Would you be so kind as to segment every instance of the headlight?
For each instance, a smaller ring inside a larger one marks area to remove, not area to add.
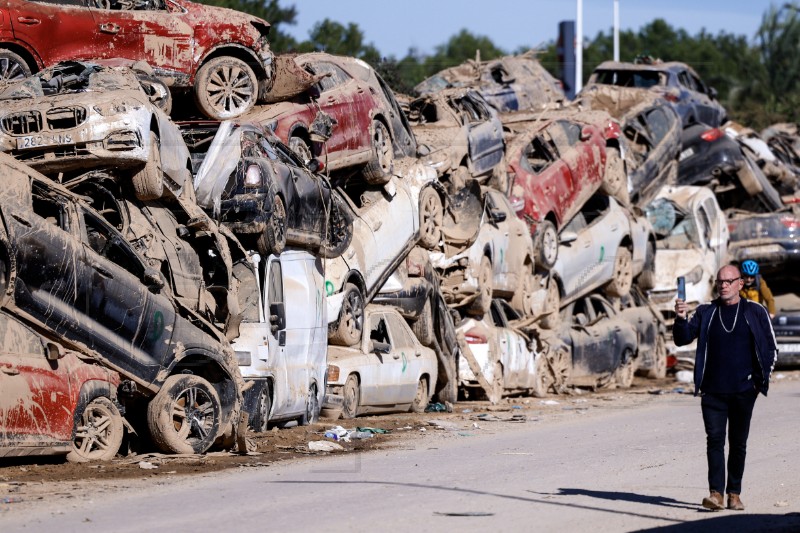
[[[338,381],[340,376],[340,368],[335,365],[328,365],[327,370],[327,382],[333,382]]]
[[[702,279],[703,271],[702,266],[697,266],[685,275],[686,282],[691,284],[698,283]]]
[[[250,165],[247,169],[244,181],[244,186],[246,187],[257,188],[262,186],[262,176],[260,168],[256,165]]]
[[[426,165],[430,166],[437,170],[438,173],[441,174],[450,168],[450,160],[449,156],[445,150],[438,150],[427,155],[421,158],[421,162]]]

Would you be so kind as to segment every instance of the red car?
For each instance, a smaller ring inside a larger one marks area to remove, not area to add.
[[[175,90],[194,88],[195,100],[201,112],[213,119],[233,118],[247,111],[270,90],[274,79],[273,56],[267,40],[270,24],[264,20],[236,11],[179,0],[0,0],[0,79],[23,77],[61,61],[121,58],[149,63],[157,75]]]
[[[572,218],[589,198],[601,187],[606,194],[622,197],[623,202],[627,204],[627,178],[619,147],[620,127],[607,113],[582,111],[579,115],[572,111],[558,111],[548,114],[537,114],[534,121],[526,120],[520,134],[508,145],[506,160],[509,182],[509,194],[512,200],[521,199],[523,204],[521,216],[528,224],[534,240],[535,265],[543,270],[550,270],[555,264],[558,252],[558,233],[564,223]],[[504,119],[506,126],[514,132],[516,124]]]
[[[331,171],[357,166],[363,167],[364,177],[371,183],[382,184],[387,182],[392,174],[395,151],[400,155],[415,155],[416,145],[408,124],[390,89],[370,66],[362,60],[323,53],[309,53],[279,58],[284,62],[292,58],[298,67],[311,74],[308,89],[284,101],[267,106],[249,118],[273,129],[279,139],[286,144],[305,161],[316,158]],[[287,83],[282,78],[278,84]]]
[[[61,454],[67,454],[68,461],[109,460],[116,455],[123,438],[124,422],[116,401],[117,388],[121,381],[117,373],[99,365],[86,362],[75,353],[43,338],[30,328],[8,314],[0,313],[0,457]]]

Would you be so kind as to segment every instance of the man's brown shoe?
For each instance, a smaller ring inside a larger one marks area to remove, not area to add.
[[[702,506],[707,509],[716,511],[724,509],[723,501],[723,497],[721,493],[716,491],[710,491],[710,495],[702,500]]]
[[[738,494],[728,493],[728,499],[727,508],[731,510],[743,511],[745,508]]]

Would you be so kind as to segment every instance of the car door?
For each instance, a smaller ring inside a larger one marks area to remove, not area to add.
[[[587,304],[592,306],[594,316],[593,323],[587,328],[592,332],[594,339],[599,339],[603,349],[598,351],[593,355],[595,372],[602,373],[615,371],[620,366],[622,351],[622,322],[617,318],[617,313],[607,300],[597,295],[590,295]]]
[[[264,312],[266,317],[265,337],[266,351],[261,353],[268,356],[269,366],[274,376],[273,399],[273,414],[277,415],[285,413],[302,412],[304,396],[305,382],[301,382],[302,388],[297,391],[296,374],[297,370],[289,359],[290,355],[286,350],[292,350],[297,347],[299,339],[294,338],[288,339],[289,333],[287,328],[288,318],[286,314],[283,266],[279,258],[271,255],[266,266],[264,285],[264,293],[266,297]],[[282,322],[279,317],[282,313],[283,317]],[[283,306],[283,313],[279,310]],[[274,321],[271,316],[277,317]]]
[[[574,205],[581,205],[585,199],[589,197],[595,189],[592,184],[601,182],[599,174],[603,166],[600,159],[601,147],[597,146],[595,138],[591,136],[583,140],[582,128],[580,124],[565,120],[558,120],[549,126],[547,130],[557,149],[559,158],[566,163],[570,171],[570,181],[567,188],[568,192],[568,201]]]
[[[517,216],[513,213],[509,213],[509,209],[503,195],[496,191],[487,190],[486,197],[486,208],[488,212],[484,224],[491,224],[492,236],[490,242],[492,255],[493,285],[495,290],[505,291],[514,289],[509,278],[509,265],[508,260],[510,253],[510,222]]]
[[[194,62],[194,30],[185,20],[179,7],[164,0],[152,0],[145,3],[115,0],[89,0],[96,27],[94,31],[98,44],[95,57],[106,58],[120,57],[125,59],[146,61],[160,74],[178,74],[191,75]],[[131,9],[131,5],[137,6]]]
[[[504,153],[504,146],[502,124],[483,99],[473,91],[469,91],[461,97],[451,100],[451,105],[456,109],[459,116],[468,129],[468,147],[470,172],[474,175],[489,173],[502,160]]]
[[[14,0],[6,3],[8,9],[15,38],[26,43],[35,50],[46,67],[61,61],[96,57],[100,50],[93,16],[85,0]]]
[[[524,184],[526,194],[537,208],[538,220],[544,220],[545,215],[551,211],[555,213],[559,226],[571,217],[575,212],[569,199],[573,193],[573,187],[571,171],[564,161],[559,158],[557,150],[548,132],[545,130],[532,137],[530,141],[521,152],[519,163],[520,167],[529,174]]]
[[[400,397],[401,383],[400,377],[401,367],[401,353],[397,350],[389,333],[389,323],[384,313],[380,312],[374,312],[369,315],[369,336],[363,342],[367,371],[361,373],[361,383],[362,405],[395,405]],[[370,351],[371,342],[381,343],[388,349]]]
[[[570,336],[573,346],[572,355],[573,364],[572,375],[576,377],[589,376],[602,371],[606,365],[599,364],[597,355],[602,353],[605,349],[604,344],[607,338],[600,335],[600,328],[589,325],[596,321],[594,310],[587,298],[582,298],[575,301],[571,306],[567,307],[568,318],[571,325]]]
[[[397,385],[394,402],[399,404],[410,403],[414,400],[419,379],[422,372],[423,360],[421,347],[405,321],[396,313],[386,313],[385,317],[388,325],[390,337],[392,341],[392,357],[394,377],[397,381]]]
[[[37,445],[50,445],[71,441],[73,427],[73,395],[70,391],[68,357],[49,362],[40,337],[27,327],[5,313],[0,313],[0,387],[4,398],[0,405],[0,446]]]
[[[330,62],[321,61],[304,65],[315,75],[327,75],[319,81],[316,87],[319,92],[317,102],[319,109],[331,116],[336,122],[333,128],[331,136],[325,143],[327,152],[336,154],[337,159],[346,156],[348,151],[352,151],[358,146],[361,133],[358,129],[357,116],[353,94],[356,90],[355,83],[352,77],[336,65]]]

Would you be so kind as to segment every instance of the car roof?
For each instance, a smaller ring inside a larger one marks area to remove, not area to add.
[[[660,62],[649,64],[644,64],[629,62],[625,62],[605,61],[598,65],[594,70],[594,72],[602,70],[620,70],[643,71],[666,72],[674,72],[680,70],[688,70],[697,76],[697,74],[692,67],[685,63],[676,61]]]

